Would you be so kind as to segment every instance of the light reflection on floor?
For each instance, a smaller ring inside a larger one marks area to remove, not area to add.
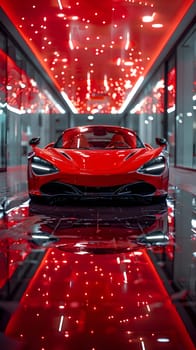
[[[25,203],[10,209],[0,219],[1,236],[0,241],[0,338],[1,350],[104,350],[108,349],[153,350],[194,350],[196,342],[194,321],[196,317],[196,203],[193,195],[171,187],[167,204],[140,206],[114,205],[103,203],[81,205],[50,206]]]

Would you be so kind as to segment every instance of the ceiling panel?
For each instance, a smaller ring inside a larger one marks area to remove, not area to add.
[[[62,94],[70,100],[74,111],[78,113],[119,113],[136,83],[142,80],[149,70],[178,24],[193,2],[192,0],[158,0],[145,1],[135,0],[106,0],[102,1],[78,0],[30,0],[26,1],[10,0],[1,0],[1,5],[3,9],[30,46]]]

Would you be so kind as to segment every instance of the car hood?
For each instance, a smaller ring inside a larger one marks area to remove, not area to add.
[[[41,150],[45,153],[39,155],[51,162],[58,167],[62,169],[66,166],[80,170],[81,172],[86,171],[90,172],[90,171],[94,172],[96,169],[96,173],[110,172],[112,170],[113,173],[117,173],[123,171],[132,171],[136,170],[140,167],[145,163],[158,156],[162,152],[162,147],[158,147],[160,148],[152,149],[142,148],[138,149],[108,150],[78,150],[58,149],[52,148],[45,150]]]

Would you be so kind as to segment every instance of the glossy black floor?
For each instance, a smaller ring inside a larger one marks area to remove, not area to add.
[[[0,350],[104,350],[108,349],[123,350],[190,350],[195,349],[196,341],[196,199],[194,195],[175,187],[170,187],[167,202],[155,205],[146,205],[104,202],[73,203],[52,206],[34,204],[19,197],[12,205],[7,205],[1,213],[0,226],[1,231],[0,240]]]

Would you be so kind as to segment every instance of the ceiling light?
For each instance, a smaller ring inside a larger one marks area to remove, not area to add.
[[[62,18],[65,16],[63,13],[59,13],[58,15],[57,13],[57,17]]]
[[[74,49],[74,45],[73,45],[71,33],[69,33],[69,46],[72,51]]]
[[[124,61],[124,65],[127,66],[132,66],[133,64],[133,62],[129,61]]]
[[[60,10],[64,9],[63,8],[61,1],[62,0],[57,0],[58,4]]]
[[[117,61],[117,66],[119,66],[121,62],[121,58],[118,58]]]
[[[93,120],[94,118],[94,116],[93,115],[89,115],[88,118],[88,120]]]
[[[64,99],[69,107],[72,111],[74,113],[78,113],[77,109],[76,109],[70,100],[67,95],[63,90],[61,93],[61,94]]]
[[[170,339],[168,338],[159,338],[158,337],[157,342],[166,343],[170,342]]]
[[[126,33],[126,37],[125,50],[127,51],[129,47],[130,43],[130,33],[128,32]]]
[[[79,19],[79,17],[77,16],[72,16],[72,20],[74,20],[74,21]]]
[[[155,28],[162,28],[163,26],[163,24],[159,23],[155,23],[157,24],[152,24],[152,27]]]
[[[155,13],[151,14],[153,15],[147,15],[142,17],[142,21],[145,23],[149,23],[153,21],[154,19]]]

